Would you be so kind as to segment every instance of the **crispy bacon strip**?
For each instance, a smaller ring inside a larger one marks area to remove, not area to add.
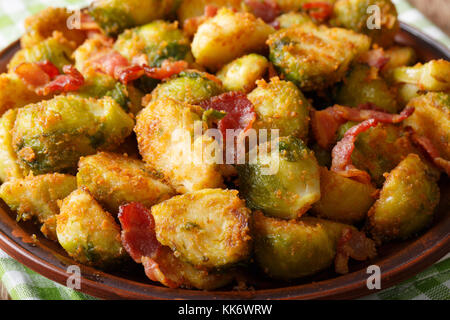
[[[59,74],[59,70],[55,65],[48,61],[32,63],[23,63],[16,67],[14,71],[24,82],[31,86],[36,93],[44,96],[51,93],[77,91],[84,83],[84,78],[78,70],[71,65],[67,65],[63,67],[63,72],[66,74]]]
[[[251,128],[256,118],[256,113],[253,105],[244,93],[238,92],[228,92],[204,101],[199,104],[206,110],[211,109],[227,112],[226,116],[218,122],[218,127],[225,138],[227,129],[241,130],[244,132]]]
[[[347,121],[355,121],[359,122],[370,119],[375,119],[381,123],[399,123],[411,116],[414,111],[414,108],[405,108],[400,114],[396,115],[383,112],[373,104],[363,104],[356,108],[352,108],[338,105],[319,111],[313,110],[311,114],[311,124],[313,133],[316,140],[320,147],[327,149],[335,142],[338,128]]]
[[[338,242],[337,247],[337,251],[335,259],[335,271],[341,274],[345,274],[349,272],[348,266],[348,262],[349,258],[361,261],[374,258],[377,254],[376,250],[376,246],[374,241],[366,237],[363,233],[350,228],[346,228],[342,233],[342,235]]]
[[[415,132],[413,128],[407,127],[406,129],[410,136],[413,143],[420,147],[427,155],[433,162],[437,167],[441,169],[450,177],[450,161],[442,158],[439,151],[434,145],[430,139],[424,136],[420,135]]]
[[[151,78],[156,79],[162,80],[168,78],[185,70],[188,68],[188,63],[182,60],[178,61],[173,61],[165,60],[159,68],[153,67],[144,66],[144,71],[147,76]]]
[[[66,74],[61,75],[57,75],[52,81],[48,83],[44,86],[37,89],[36,92],[40,95],[47,95],[51,93],[62,92],[66,92],[77,91],[84,83],[84,78],[80,72],[76,68],[71,65],[67,65],[63,67],[63,72]]]
[[[346,177],[354,178],[354,179],[364,183],[370,183],[371,178],[367,172],[360,170],[353,166],[351,158],[352,153],[355,147],[355,142],[358,135],[377,125],[378,121],[374,119],[369,119],[354,126],[347,131],[344,136],[343,139],[338,142],[332,151],[332,163],[331,170]]]
[[[245,0],[245,4],[249,6],[252,10],[252,11],[255,16],[260,18],[267,23],[273,22],[281,13],[281,9],[277,2],[270,0]]]
[[[122,232],[121,237],[124,248],[137,263],[142,263],[144,267],[147,277],[153,281],[158,281],[167,286],[172,288],[176,288],[182,285],[183,281],[182,276],[176,273],[173,268],[177,262],[170,248],[161,245],[156,238],[154,218],[148,210],[140,203],[131,203],[120,207],[120,209],[118,217],[122,227]]]
[[[346,122],[333,108],[328,108],[320,111],[312,110],[311,115],[311,125],[314,136],[319,146],[325,149],[329,149],[336,139],[336,134],[340,126]]]
[[[359,61],[360,62],[364,63],[372,67],[376,67],[380,70],[389,62],[390,58],[390,57],[386,56],[384,51],[383,48],[379,48],[368,51],[360,56]]]
[[[352,108],[338,105],[334,105],[333,109],[340,117],[348,121],[358,121],[358,122],[370,119],[375,119],[379,122],[384,123],[399,123],[403,121],[412,115],[415,109],[411,107],[405,108],[401,113],[397,115],[373,110],[361,109]]]
[[[322,2],[318,1],[316,2],[312,2],[306,3],[302,5],[303,10],[307,11],[310,16],[314,19],[321,22],[329,20],[332,14],[333,10],[333,6],[326,2]]]
[[[160,68],[150,67],[146,65],[131,65],[128,60],[116,51],[112,50],[108,52],[108,53],[94,59],[90,64],[99,71],[111,76],[125,84],[138,79],[144,75],[156,79],[162,80],[170,77],[175,74],[177,74],[188,68],[188,63],[184,61],[174,61],[165,60]]]

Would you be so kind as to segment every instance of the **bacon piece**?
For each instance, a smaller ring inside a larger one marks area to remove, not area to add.
[[[168,78],[185,70],[189,67],[187,62],[182,60],[178,61],[174,61],[165,60],[159,68],[153,67],[144,66],[145,75],[146,75],[151,78],[156,79],[162,80]]]
[[[358,135],[377,125],[378,121],[374,119],[369,119],[354,126],[345,133],[343,139],[338,142],[332,151],[332,163],[331,170],[346,177],[353,178],[363,183],[370,183],[371,178],[367,172],[360,170],[353,166],[351,158],[352,153],[355,147],[355,142]]]
[[[372,67],[374,67],[380,70],[389,62],[390,58],[390,57],[386,56],[384,51],[383,48],[379,48],[368,51],[360,56],[359,61],[360,62],[364,63]]]
[[[245,4],[249,6],[252,10],[252,11],[255,16],[260,18],[267,23],[273,22],[281,13],[281,9],[277,2],[270,0],[245,0]]]
[[[375,119],[379,122],[384,123],[399,123],[403,121],[412,115],[415,110],[414,108],[410,107],[405,108],[401,113],[397,115],[373,110],[359,109],[353,108],[337,105],[332,107],[334,111],[342,118],[349,121],[358,121],[358,122],[370,119]],[[364,107],[361,104],[360,107]]]
[[[117,79],[120,79],[120,74],[124,69],[129,67],[129,63],[128,60],[116,51],[110,50],[108,53],[100,55],[99,57],[95,57],[91,62],[92,66],[99,71],[109,75]]]
[[[214,109],[219,111],[223,111],[227,113],[225,117],[219,121],[218,126],[224,137],[226,137],[226,129],[242,130],[244,133],[251,128],[256,118],[256,113],[252,103],[243,92],[228,92],[223,94],[202,102],[200,104],[205,110]]]
[[[437,167],[441,169],[450,177],[450,161],[442,158],[439,151],[434,145],[430,139],[424,136],[420,135],[415,132],[413,128],[407,127],[406,129],[410,136],[413,143],[420,147],[427,155],[433,162]]]
[[[42,95],[47,95],[51,93],[60,92],[66,92],[77,91],[84,83],[84,78],[80,72],[76,68],[71,65],[67,65],[63,67],[63,72],[66,74],[61,75],[57,75],[52,81],[41,87],[36,90],[37,94]]]
[[[320,147],[327,149],[336,141],[336,133],[339,127],[347,121],[355,121],[359,122],[370,119],[375,119],[379,122],[384,123],[400,123],[410,116],[414,113],[414,108],[405,108],[400,114],[396,115],[380,111],[374,104],[363,104],[356,108],[352,108],[338,105],[319,111],[313,110],[311,114],[311,124],[313,133],[316,140]]]
[[[219,9],[215,6],[211,5],[206,5],[204,11],[204,16],[208,18],[212,18],[213,17],[217,14],[218,10]]]
[[[316,1],[318,2],[314,2],[304,3],[302,6],[303,9],[308,12],[309,15],[314,19],[321,22],[326,21],[331,17],[333,11],[333,7],[331,4],[324,2]]]
[[[77,91],[84,83],[84,78],[78,70],[71,65],[67,65],[63,67],[63,75],[59,74],[59,71],[55,65],[48,61],[33,63],[21,63],[14,71],[22,80],[32,87],[37,94],[45,96],[51,93]]]
[[[39,64],[35,63],[22,63],[15,68],[14,71],[22,80],[33,88],[42,86],[50,82],[51,78]]]
[[[342,235],[338,242],[336,250],[335,265],[335,271],[341,274],[345,274],[349,272],[348,267],[348,261],[350,257],[356,260],[361,261],[374,258],[377,254],[376,249],[375,242],[367,237],[363,233],[350,228],[346,228],[342,233]]]
[[[140,203],[131,203],[120,207],[120,209],[118,217],[122,227],[122,232],[121,237],[124,248],[137,263],[142,263],[144,267],[147,277],[153,281],[158,281],[167,286],[173,288],[177,288],[183,284],[183,277],[176,271],[176,267],[179,263],[169,248],[161,245],[156,238],[154,218],[148,210]]]
[[[346,122],[333,108],[328,108],[320,111],[312,110],[311,115],[311,125],[314,136],[319,146],[324,149],[329,149],[336,139],[336,134],[340,126]]]

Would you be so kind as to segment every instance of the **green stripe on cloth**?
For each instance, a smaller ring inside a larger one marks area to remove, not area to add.
[[[89,300],[94,298],[58,284],[34,272],[12,259],[0,250],[0,278],[12,299],[37,299],[58,300],[62,299],[81,300]],[[450,300],[450,254],[440,262],[423,272],[399,285],[369,296],[363,299],[391,299],[402,300],[417,299]],[[63,7],[74,9],[86,6],[91,1],[85,0],[0,0],[0,50],[19,38],[24,31],[23,22],[25,18],[48,6]],[[450,39],[439,29],[435,26],[418,11],[410,6],[405,0],[393,0],[398,9],[400,20],[416,27],[446,45],[450,47]]]

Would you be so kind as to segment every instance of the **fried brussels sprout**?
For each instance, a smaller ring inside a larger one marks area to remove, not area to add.
[[[22,49],[17,52],[10,61],[8,65],[8,71],[13,71],[19,64],[27,62],[39,62],[48,61],[52,63],[62,72],[62,67],[73,63],[71,56],[73,52],[73,45],[69,42],[59,33],[54,33],[52,37],[45,40],[33,46]]]
[[[320,199],[320,178],[319,167],[313,152],[309,150],[306,146],[300,139],[290,136],[291,137],[281,137],[275,147],[278,147],[279,153],[270,150],[266,155],[260,151],[256,164],[248,163],[237,167],[239,175],[239,188],[241,193],[246,200],[249,207],[253,209],[261,210],[268,215],[279,218],[288,219],[293,219],[300,216],[310,209],[311,205]]]
[[[438,149],[441,155],[446,159],[450,160],[450,93],[437,92],[435,93],[430,93],[411,100],[408,106],[416,108],[412,116],[405,121],[404,124],[411,127],[419,134],[427,137],[432,141],[434,146]]]
[[[374,75],[370,67],[364,64],[355,64],[339,88],[336,95],[336,102],[342,105],[354,107],[367,103],[372,104],[385,111],[391,113],[396,113],[398,110],[395,93],[391,90],[386,82],[376,74]]]
[[[255,260],[263,271],[269,276],[276,279],[289,280],[311,275],[327,268],[333,264],[338,250],[337,245],[347,232],[355,232],[359,237],[359,245],[366,247],[364,254],[372,257],[376,254],[373,242],[362,235],[353,227],[340,223],[314,218],[303,218],[299,220],[280,220],[264,216],[261,212],[255,212],[253,218],[252,229],[254,236],[254,248]],[[361,255],[359,260],[364,260],[368,257]]]
[[[214,269],[227,267],[249,258],[251,247],[251,239],[249,227],[250,210],[245,207],[245,202],[238,197],[238,192],[234,190],[211,189],[202,190],[174,197],[157,205],[153,206],[151,212],[155,220],[155,228],[158,241],[162,244],[171,247],[177,256],[199,268]]]
[[[321,218],[327,219],[344,223],[352,224],[360,222],[366,217],[367,213],[375,201],[376,190],[372,185],[361,183],[328,170],[328,168],[320,167],[320,178],[321,196],[320,200],[313,205],[311,210],[316,215]]]
[[[40,101],[47,97],[38,96],[34,91],[30,90],[24,82],[14,73],[4,73],[0,75],[0,116],[5,112],[10,109],[23,107],[28,104]]]
[[[215,17],[209,19],[199,27],[194,37],[192,44],[192,51],[197,63],[210,69],[216,71],[227,63],[250,52],[260,51],[265,48],[265,43],[269,35],[274,32],[274,28],[248,13],[236,12],[226,8],[222,8]]]
[[[300,90],[290,81],[284,81],[277,78],[272,78],[269,84],[263,80],[257,81],[258,87],[248,95],[248,99],[253,103],[257,115],[257,119],[253,126],[256,129],[279,129],[279,136],[286,136],[292,135],[303,139],[308,136],[309,126],[309,114],[311,106]]]
[[[32,47],[51,37],[54,31],[60,32],[68,41],[73,41],[75,45],[80,45],[86,39],[86,34],[83,30],[75,29],[77,28],[69,29],[67,26],[71,20],[72,12],[65,8],[59,8],[49,7],[29,17],[25,21],[25,33],[21,38],[21,44],[22,48]]]
[[[157,99],[165,97],[192,104],[197,104],[202,101],[222,93],[224,89],[218,80],[205,73],[193,70],[188,70],[180,73],[175,77],[159,85],[152,93],[152,98]]]
[[[4,200],[12,210],[17,211],[17,220],[25,220],[35,219],[38,223],[42,224],[41,231],[48,239],[56,240],[56,217],[59,213],[59,208],[56,201],[63,199],[76,189],[76,180],[74,176],[54,173],[56,174],[50,174],[35,176],[31,176],[21,179],[13,179],[2,184],[0,188],[0,198]]]
[[[427,165],[421,161],[418,155],[414,154],[410,154],[390,173],[381,191],[379,198],[369,212],[369,228],[374,238],[379,241],[387,241],[397,239],[406,239],[421,231],[432,221],[434,208],[439,204],[440,192],[434,176]]]
[[[135,57],[143,58],[150,67],[160,67],[165,60],[171,60],[176,61],[181,60],[192,61],[192,55],[190,51],[190,42],[188,38],[182,31],[178,29],[178,24],[160,20],[132,29],[127,30],[119,36],[114,45],[114,49],[131,61]]]
[[[0,182],[5,182],[13,178],[23,178],[24,175],[17,161],[17,156],[14,150],[12,143],[12,132],[17,113],[17,109],[13,109],[6,112],[0,119]]]
[[[380,124],[375,127],[370,129],[363,133],[359,134],[355,143],[355,147],[351,158],[354,165],[359,169],[367,171],[371,176],[374,182],[378,187],[382,186],[385,180],[384,174],[389,172],[393,169],[410,153],[419,153],[418,149],[414,147],[405,131],[399,125],[385,124]],[[339,128],[339,140],[348,129],[355,125],[355,122],[348,122]]]
[[[171,187],[168,186],[156,178],[156,174],[146,167],[145,163],[139,160],[133,159],[123,155],[102,152],[92,156],[82,157],[79,162],[79,167],[77,175],[77,182],[79,187],[86,187],[96,200],[103,204],[106,209],[113,214],[117,214],[121,205],[133,202],[138,202],[149,208],[158,203],[171,197],[174,193]]]
[[[154,99],[138,114],[135,128],[139,149],[144,161],[167,177],[178,193],[184,193],[209,188],[223,187],[223,180],[217,162],[207,160],[204,155],[209,154],[206,150],[212,147],[217,143],[210,137],[200,134],[194,142],[194,124],[199,123],[199,129],[206,129],[206,123],[201,122],[201,110],[197,107],[168,98]],[[197,153],[202,149],[202,154]]]
[[[205,7],[208,5],[213,6],[219,8],[226,7],[238,10],[241,9],[242,0],[190,0],[188,1],[182,1],[179,8],[177,12],[178,19],[183,25],[186,20],[193,18],[199,17],[203,15],[205,11]]]
[[[286,79],[294,82],[302,90],[307,91],[323,89],[343,79],[347,71],[350,64],[356,56],[368,50],[370,46],[370,38],[364,35],[349,30],[338,28],[329,28],[325,26],[317,26],[312,23],[306,23],[301,25],[280,30],[269,37],[268,43],[270,47],[270,59],[277,69],[285,75]]]
[[[450,90],[450,62],[445,60],[433,60],[423,64],[419,63],[412,67],[401,67],[395,68],[392,72],[392,80],[397,83],[407,83],[417,85],[421,90],[432,91],[445,91]]]
[[[279,24],[280,28],[283,29],[298,25],[301,25],[305,23],[312,23],[313,21],[309,15],[305,13],[301,12],[289,12],[284,14],[283,14],[276,18],[276,20]]]
[[[347,28],[370,36],[373,40],[373,42],[378,44],[383,47],[388,47],[393,44],[395,35],[396,35],[399,29],[399,24],[397,11],[395,5],[389,0],[338,0],[334,7],[334,18],[332,22],[335,26]],[[378,18],[380,25],[375,27],[370,27],[370,23],[375,24],[377,23]],[[369,11],[370,7],[379,9],[379,13],[373,10]]]
[[[54,172],[72,172],[76,169],[78,160],[82,156],[96,153],[97,149],[107,150],[117,146],[132,132],[134,121],[115,101],[108,97],[100,100],[82,98],[75,96],[58,96],[51,100],[29,105],[18,110],[17,116],[13,130],[13,148],[17,154],[20,165],[26,171],[30,170],[35,174],[40,174]]]
[[[269,66],[269,62],[265,57],[258,54],[250,54],[232,61],[226,65],[217,73],[217,77],[222,81],[224,88],[228,91],[240,91],[249,92],[256,86],[255,82],[263,77]]]
[[[120,228],[112,216],[102,208],[88,192],[82,189],[77,189],[64,199],[60,205],[60,213],[57,217],[57,238],[62,247],[66,250],[69,255],[77,261],[89,265],[99,267],[107,267],[121,262],[127,254],[122,246],[120,235]]]
[[[126,29],[145,24],[157,19],[161,19],[169,16],[175,13],[180,3],[180,0],[148,0],[144,1],[136,0],[95,0],[90,6],[88,10],[89,13],[106,33],[112,36],[117,35]]]

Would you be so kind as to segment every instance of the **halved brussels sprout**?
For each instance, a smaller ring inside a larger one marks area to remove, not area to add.
[[[395,93],[391,90],[385,80],[373,74],[370,67],[364,64],[355,64],[345,78],[337,93],[336,98],[337,103],[347,106],[356,107],[362,104],[368,103],[376,105],[379,108],[390,113],[396,113],[398,110]]]
[[[172,60],[176,61],[181,60],[192,62],[192,55],[190,51],[190,42],[188,38],[182,31],[178,29],[178,24],[159,20],[147,24],[133,29],[127,30],[119,36],[114,45],[114,49],[131,61],[135,57],[141,57],[146,60],[147,64],[152,67],[160,67],[165,60]]]
[[[433,216],[433,211],[439,202],[440,196],[440,192],[434,175],[426,164],[422,162],[419,156],[415,154],[410,154],[390,173],[380,193],[380,197],[370,211],[369,216],[368,226],[374,238],[380,241],[387,241],[397,239],[405,239],[410,237],[424,229],[432,220]]]
[[[307,14],[303,12],[289,12],[284,14],[283,14],[276,18],[276,20],[279,24],[281,29],[283,29],[298,25],[301,25],[305,23],[311,23],[313,22],[310,16]]]
[[[215,81],[205,73],[193,70],[188,70],[180,73],[175,77],[167,81],[160,84],[152,93],[152,99],[158,99],[164,97],[170,98],[191,104],[197,104],[202,101],[222,93],[223,92],[223,88],[219,81]]]
[[[156,174],[147,167],[144,162],[121,155],[117,154],[102,152],[92,156],[82,157],[79,162],[79,167],[77,175],[77,182],[79,187],[86,187],[94,197],[98,201],[104,205],[107,210],[113,214],[118,213],[120,205],[133,202],[138,202],[149,208],[153,205],[169,198],[174,194],[173,189],[156,178]]]
[[[438,149],[440,153],[445,159],[450,160],[450,93],[437,92],[435,93],[430,93],[411,100],[408,106],[415,108],[415,111],[409,119],[405,120],[404,124],[411,127],[419,134],[427,137],[432,141],[434,146]]]
[[[82,98],[75,96],[58,96],[51,100],[29,105],[18,110],[17,116],[13,130],[13,147],[17,154],[20,165],[26,171],[30,170],[35,174],[40,174],[52,172],[72,172],[76,169],[78,160],[82,156],[95,153],[98,149],[107,150],[117,146],[132,132],[134,121],[112,98],[108,97],[99,100]]]
[[[144,1],[136,0],[95,0],[88,9],[89,13],[106,33],[113,36],[118,34],[126,29],[145,24],[157,19],[161,19],[169,16],[176,11],[181,1],[179,0],[148,0]]]
[[[354,165],[359,169],[367,171],[371,176],[374,182],[378,187],[382,186],[385,180],[384,174],[389,172],[393,169],[410,153],[419,153],[419,150],[413,146],[408,136],[401,126],[390,124],[379,124],[375,127],[370,129],[363,133],[359,134],[355,143],[355,147],[351,158]],[[339,140],[348,129],[356,124],[353,122],[348,122],[339,129]]]
[[[346,261],[339,261],[336,254],[343,249],[338,247],[338,243],[344,239],[346,234],[352,237],[357,235],[358,244],[362,254],[358,259],[363,260],[372,257],[376,254],[374,243],[351,226],[331,221],[314,218],[303,218],[299,220],[280,220],[264,216],[261,212],[256,212],[253,217],[252,231],[254,235],[255,259],[262,270],[269,276],[276,279],[289,280],[314,274],[331,266],[336,256],[336,269],[340,272],[346,272]]]
[[[17,109],[13,109],[6,112],[0,119],[0,182],[5,182],[11,179],[16,178],[23,178],[24,175],[17,161],[17,156],[14,150],[12,143],[12,133],[17,113]]]
[[[370,208],[375,201],[376,190],[372,185],[359,182],[342,176],[323,167],[320,167],[320,176],[321,196],[320,200],[313,205],[312,210],[318,217],[344,223],[353,224],[364,220]]]
[[[309,150],[301,140],[292,136],[280,138],[275,147],[279,149],[279,153],[269,150],[265,156],[260,150],[257,160],[256,164],[249,163],[237,166],[239,177],[239,190],[250,208],[264,211],[268,215],[279,218],[288,219],[294,219],[300,216],[310,209],[311,205],[320,200],[320,176],[318,164],[313,152]],[[261,151],[262,146],[258,146]]]
[[[122,246],[120,235],[120,228],[112,216],[102,208],[88,192],[82,189],[77,189],[64,199],[60,206],[60,213],[57,217],[57,237],[59,242],[69,255],[77,261],[85,264],[100,267],[107,267],[121,262],[126,256],[126,252]]]
[[[450,90],[450,61],[442,60],[432,60],[424,64],[419,63],[411,67],[401,67],[395,68],[392,72],[392,80],[397,83],[407,83],[417,85],[421,90],[434,91],[445,91]]]
[[[67,27],[71,17],[74,13],[65,8],[48,7],[34,15],[28,17],[25,21],[25,33],[21,38],[21,47],[24,48],[31,47],[40,43],[50,37],[51,37],[54,31],[60,31],[66,40],[73,41],[76,45],[80,45],[86,39],[86,34],[83,30],[75,29],[77,28],[70,29]]]
[[[39,62],[48,61],[52,63],[62,72],[62,67],[65,65],[73,64],[71,56],[74,50],[73,45],[69,41],[65,39],[61,33],[55,32],[52,37],[49,38],[30,47],[19,50],[10,61],[8,65],[8,71],[13,71],[19,64],[27,62]]]
[[[243,200],[239,199],[238,192],[234,190],[211,189],[202,190],[174,197],[157,205],[153,206],[151,212],[155,220],[155,227],[157,239],[161,244],[169,246],[177,256],[199,268],[214,269],[230,266],[249,258],[251,239],[249,228],[250,209],[246,208]]]
[[[290,81],[284,81],[277,78],[272,78],[269,84],[263,80],[257,82],[258,87],[248,94],[248,98],[253,104],[258,117],[252,128],[258,129],[279,129],[279,136],[286,136],[292,135],[303,139],[308,136],[309,126],[309,114],[311,106],[300,90]]]
[[[234,60],[226,65],[217,73],[217,77],[221,80],[224,86],[227,91],[239,91],[250,92],[256,85],[256,81],[262,78],[269,66],[269,62],[265,57],[258,54],[250,54]]]
[[[55,240],[56,238],[56,217],[59,213],[59,208],[56,201],[63,199],[76,189],[76,180],[74,176],[54,173],[56,174],[50,174],[35,176],[31,176],[21,179],[13,179],[2,184],[0,188],[0,198],[4,200],[12,210],[17,211],[17,220],[29,220],[33,218],[42,225],[41,230],[46,237]]]
[[[197,122],[199,129],[203,130],[207,129],[206,123],[201,121],[201,114],[202,110],[198,107],[165,97],[153,100],[138,114],[135,129],[140,152],[144,161],[167,177],[178,193],[184,193],[209,188],[223,187],[223,179],[216,161],[208,161],[206,156],[210,154],[207,150],[215,147],[218,143],[210,137],[199,134],[194,142],[194,126]]]
[[[384,47],[388,47],[393,44],[395,36],[399,29],[399,24],[397,11],[395,5],[389,0],[338,0],[334,7],[334,18],[331,23],[337,26],[351,29],[357,32],[363,33],[371,37],[374,43]],[[380,24],[376,26],[378,18]]]
[[[192,44],[192,51],[197,63],[210,69],[216,71],[227,63],[235,59],[251,52],[260,51],[266,47],[265,43],[269,35],[274,32],[274,28],[249,13],[235,12],[226,8],[221,8],[215,17],[209,19],[199,27],[194,37]]]
[[[338,28],[329,28],[325,26],[317,26],[312,23],[307,23],[291,27],[286,29],[282,29],[269,37],[268,43],[270,47],[270,59],[277,68],[285,75],[287,80],[293,81],[299,88],[305,91],[319,90],[327,87],[341,80],[345,75],[351,62],[360,54],[366,51],[370,48],[370,38],[364,35],[349,30]]]

